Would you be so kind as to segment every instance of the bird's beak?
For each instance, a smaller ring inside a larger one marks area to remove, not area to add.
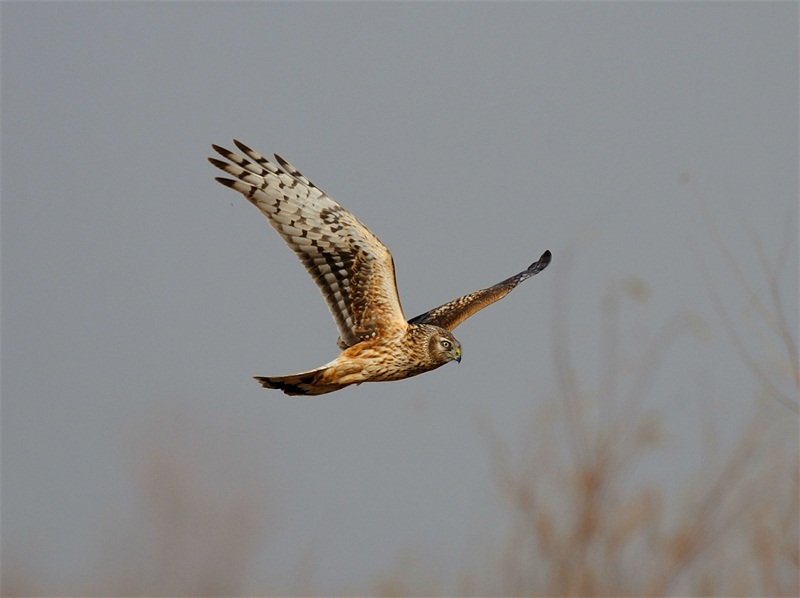
[[[461,361],[461,355],[462,355],[460,347],[456,347],[455,352],[455,359],[459,364]]]

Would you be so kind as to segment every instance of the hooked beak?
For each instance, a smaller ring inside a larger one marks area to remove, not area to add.
[[[462,355],[460,346],[457,346],[455,350],[455,359],[459,364],[461,361],[461,357]]]

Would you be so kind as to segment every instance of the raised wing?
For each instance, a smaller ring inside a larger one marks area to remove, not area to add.
[[[209,157],[210,163],[236,178],[232,179],[217,177],[217,181],[241,193],[262,212],[288,245],[298,256],[321,290],[339,330],[341,347],[347,347],[373,336],[381,336],[407,326],[397,293],[393,262],[390,252],[362,223],[318,188],[289,163],[275,154],[277,165],[238,141],[234,140],[244,157],[216,145],[211,146],[229,162]]]
[[[454,300],[409,320],[408,324],[431,324],[448,330],[452,330],[466,319],[482,309],[506,296],[520,283],[545,269],[551,260],[551,253],[548,249],[538,261],[532,264],[525,270],[503,281],[488,288],[471,293]]]

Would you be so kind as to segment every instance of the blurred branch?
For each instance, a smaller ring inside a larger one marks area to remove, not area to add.
[[[770,292],[775,311],[775,324],[773,328],[782,340],[788,353],[790,366],[796,388],[800,389],[800,362],[798,358],[798,351],[796,342],[791,333],[792,329],[788,323],[783,306],[779,282],[780,274],[786,263],[791,244],[791,234],[794,229],[794,224],[791,219],[785,219],[781,249],[774,272],[770,270],[769,261],[766,256],[763,245],[757,238],[749,225],[748,232],[755,247],[762,266],[767,273],[767,279]]]
[[[778,283],[777,270],[773,272],[769,265],[761,243],[754,240],[759,259],[766,274],[774,311],[770,310],[751,286],[720,234],[705,205],[701,203],[704,216],[715,243],[733,272],[748,301],[782,340],[786,349],[795,388],[800,390],[800,366],[798,362],[797,346],[787,321],[780,297],[780,288]],[[767,373],[747,349],[732,319],[728,313],[701,252],[693,241],[692,246],[707,284],[707,288],[715,309],[731,342],[745,365],[773,398],[781,404],[796,413],[800,411],[797,400],[787,395],[772,381]],[[784,263],[787,243],[785,234],[779,267]]]
[[[553,337],[553,358],[561,396],[568,413],[566,420],[568,434],[570,438],[569,445],[574,452],[573,457],[580,462],[585,462],[588,456],[587,437],[587,431],[583,420],[580,402],[581,393],[578,384],[578,377],[573,367],[568,344],[568,332],[566,328],[567,318],[564,311],[566,306],[566,298],[570,295],[568,289],[568,275],[572,266],[574,249],[571,247],[564,251],[561,266],[556,272],[553,295],[556,298],[553,303],[552,331]]]
[[[687,332],[700,332],[697,317],[679,313],[657,328],[630,359],[624,349],[626,334],[623,299],[627,294],[635,300],[648,297],[645,284],[633,278],[610,283],[601,301],[604,322],[600,332],[600,370],[595,384],[579,377],[583,372],[573,364],[567,328],[567,277],[574,253],[564,251],[554,295],[553,356],[558,385],[556,399],[539,410],[556,408],[561,417],[554,422],[547,411],[534,419],[533,429],[526,430],[524,450],[516,456],[500,435],[486,426],[492,468],[500,493],[512,507],[509,532],[496,560],[496,572],[472,593],[512,595],[669,595],[695,593],[699,595],[797,595],[797,493],[798,472],[796,438],[785,417],[774,418],[770,409],[746,429],[732,450],[702,461],[696,480],[681,501],[674,484],[664,491],[645,485],[636,486],[636,472],[661,438],[657,419],[644,412],[643,405],[674,342]],[[678,517],[666,519],[661,505],[672,496]],[[761,313],[771,313],[762,302]],[[769,273],[775,279],[780,269]],[[774,322],[786,322],[776,315]]]

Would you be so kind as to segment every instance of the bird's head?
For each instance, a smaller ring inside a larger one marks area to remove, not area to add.
[[[431,356],[434,360],[443,364],[454,360],[460,363],[461,359],[461,345],[448,330],[437,328],[431,336],[429,343],[429,349]]]

